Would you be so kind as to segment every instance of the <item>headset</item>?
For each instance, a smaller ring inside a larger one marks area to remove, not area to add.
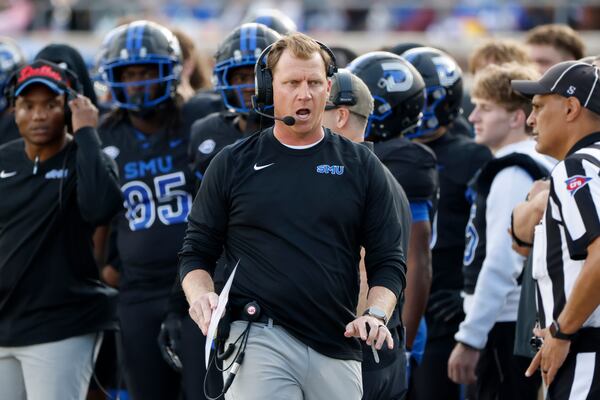
[[[255,65],[255,94],[252,99],[253,106],[256,111],[263,112],[268,108],[272,107],[273,103],[273,89],[272,84],[273,78],[272,71],[267,67],[266,58],[274,44],[271,44],[262,51]],[[336,73],[338,69],[335,56],[332,50],[324,44],[322,42],[316,41],[320,48],[330,56],[331,60],[330,64],[326,67],[326,75],[329,79]]]

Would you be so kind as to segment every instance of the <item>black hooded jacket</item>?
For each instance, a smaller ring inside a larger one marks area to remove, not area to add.
[[[71,46],[66,44],[50,44],[42,49],[35,57],[35,61],[41,59],[53,62],[60,65],[64,63],[68,69],[75,73],[81,86],[81,94],[89,98],[96,107],[98,107],[97,97],[85,62],[80,52]]]

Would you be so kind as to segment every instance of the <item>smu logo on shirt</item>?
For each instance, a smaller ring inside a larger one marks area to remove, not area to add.
[[[586,185],[592,179],[590,178],[585,176],[579,175],[577,175],[572,177],[565,181],[567,188],[568,191],[573,195],[579,190]]]
[[[66,169],[52,169],[45,174],[45,179],[63,179],[67,177],[68,175],[68,170]]]
[[[162,157],[158,157],[145,161],[134,161],[124,164],[125,179],[132,179],[144,177],[147,175],[153,176],[170,172],[173,168],[173,163],[172,156],[166,156]]]
[[[316,172],[320,174],[342,175],[343,175],[344,171],[344,166],[330,165],[320,165],[316,167]]]

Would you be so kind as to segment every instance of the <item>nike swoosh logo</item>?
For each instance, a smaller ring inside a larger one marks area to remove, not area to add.
[[[3,170],[0,173],[0,179],[3,179],[11,177],[16,175],[18,173],[15,171],[11,172],[7,172]]]
[[[254,170],[257,171],[258,171],[271,166],[275,164],[276,163],[270,163],[272,164],[268,164],[260,166],[257,164],[254,165]]]

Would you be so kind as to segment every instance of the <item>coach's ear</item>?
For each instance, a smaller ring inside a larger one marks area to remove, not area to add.
[[[572,122],[576,120],[582,112],[583,108],[578,98],[574,97],[570,97],[565,100],[565,111],[566,122]]]

